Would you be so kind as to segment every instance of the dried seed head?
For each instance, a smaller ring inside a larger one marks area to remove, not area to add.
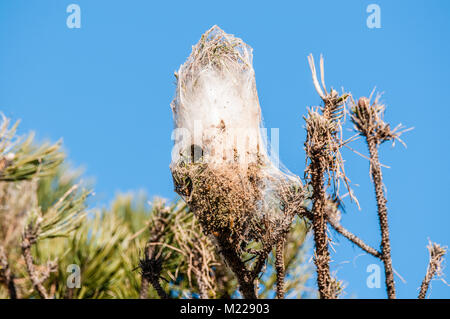
[[[377,96],[372,105],[367,97],[361,97],[356,104],[352,99],[351,117],[355,130],[359,132],[363,136],[370,139],[374,138],[378,144],[388,141],[392,141],[393,143],[397,140],[404,144],[399,136],[410,129],[405,130],[401,124],[397,125],[394,129],[391,129],[390,125],[384,121],[383,116],[384,118],[385,105],[379,103],[380,96]]]

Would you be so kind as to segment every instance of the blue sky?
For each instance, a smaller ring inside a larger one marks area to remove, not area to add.
[[[395,125],[400,122],[415,129],[403,136],[409,148],[382,146],[381,161],[392,168],[383,170],[387,192],[394,268],[406,281],[396,277],[398,297],[415,298],[429,260],[426,246],[429,239],[449,246],[450,207],[448,202],[450,170],[448,164],[450,135],[447,126],[450,113],[450,103],[447,95],[450,85],[450,1],[440,1],[171,1],[1,0],[0,5],[0,110],[13,119],[22,119],[21,132],[36,131],[39,140],[63,138],[72,165],[85,167],[87,176],[96,177],[97,204],[107,204],[118,191],[145,189],[149,194],[175,198],[169,169],[171,146],[172,115],[169,106],[174,93],[174,72],[185,60],[203,32],[216,24],[253,46],[257,85],[266,128],[280,128],[280,159],[291,171],[302,176],[304,168],[304,116],[306,107],[321,103],[312,86],[306,55],[324,53],[327,84],[339,90],[343,87],[357,97],[369,94],[376,85],[387,106],[386,120]],[[370,182],[367,160],[345,150],[346,169],[361,204],[361,212],[349,203],[341,223],[374,246],[378,246],[379,236],[373,190]],[[345,298],[384,298],[384,287],[371,289],[366,286],[367,266],[380,263],[332,232],[335,242],[332,269],[347,285]],[[81,29],[68,29],[66,7],[73,2],[81,7]],[[373,2],[381,7],[381,29],[368,29],[366,7]],[[439,281],[433,281],[431,298],[450,298],[450,287]],[[357,142],[352,146],[367,154],[364,144]]]

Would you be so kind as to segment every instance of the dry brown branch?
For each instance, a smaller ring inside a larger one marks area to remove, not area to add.
[[[16,278],[10,268],[7,256],[2,246],[0,246],[0,282],[3,282],[6,286],[8,290],[10,298],[13,299],[17,299],[17,291],[14,280]]]
[[[338,203],[329,198],[328,204],[326,210],[327,220],[330,225],[339,233],[355,244],[363,250],[375,257],[381,259],[382,254],[380,252],[368,245],[360,238],[343,227],[340,223],[341,214],[338,208]]]
[[[337,222],[331,219],[328,219],[328,223],[339,233],[348,239],[359,247],[366,252],[377,258],[381,258],[381,253],[375,249],[368,245],[361,239],[357,236],[352,233],[342,226]]]
[[[277,299],[284,299],[285,289],[284,281],[285,277],[285,271],[284,254],[284,250],[285,238],[281,238],[283,239],[279,241],[276,246],[276,260],[275,264],[276,272],[276,281],[277,279],[276,286],[276,293]]]
[[[325,202],[324,177],[323,168],[318,164],[314,158],[312,158],[311,169],[311,183],[313,186],[313,205],[312,226],[314,234],[315,250],[315,262],[317,273],[317,281],[320,297],[324,299],[334,298],[334,292],[330,290],[331,284],[331,276],[329,266],[330,257],[328,249],[328,241],[326,219],[324,212]]]
[[[391,250],[390,246],[389,231],[386,202],[383,186],[381,169],[378,157],[377,141],[372,137],[367,140],[372,164],[371,167],[371,174],[375,188],[375,192],[377,203],[379,223],[381,231],[381,241],[382,259],[384,264],[387,290],[389,298],[391,299],[396,297],[394,281],[394,275],[392,267]]]
[[[441,271],[441,266],[443,258],[447,251],[446,247],[443,247],[438,244],[430,242],[427,247],[429,252],[430,257],[428,266],[426,274],[421,285],[420,292],[417,299],[423,299],[425,298],[431,281],[435,275],[439,275]]]
[[[399,124],[393,131],[388,123],[384,122],[383,117],[385,106],[378,102],[379,95],[371,105],[369,98],[361,97],[357,104],[352,100],[353,104],[351,112],[351,119],[354,125],[356,131],[360,133],[365,139],[368,147],[370,160],[370,172],[374,186],[377,205],[378,216],[381,233],[381,259],[384,265],[386,286],[388,297],[391,299],[396,298],[394,278],[394,272],[392,267],[391,250],[390,245],[387,207],[386,205],[387,201],[384,193],[383,176],[382,178],[381,164],[379,160],[378,149],[379,145],[387,141],[392,141],[393,143],[397,140],[401,142],[400,135],[407,130],[401,130],[403,127]]]
[[[329,266],[330,256],[328,249],[327,222],[326,210],[327,202],[327,190],[329,186],[333,186],[334,197],[339,198],[339,185],[342,179],[345,183],[351,197],[353,198],[345,172],[340,149],[344,143],[342,139],[342,120],[345,114],[345,104],[348,94],[340,95],[333,89],[328,93],[325,87],[321,88],[318,80],[313,58],[311,54],[308,59],[315,88],[324,103],[323,107],[309,110],[308,115],[305,119],[306,123],[307,139],[305,145],[305,150],[309,164],[304,172],[312,187],[312,207],[311,218],[315,247],[314,259],[316,267],[318,287],[320,298],[335,299],[337,291],[336,281],[332,279]],[[323,58],[321,57],[320,67],[321,83],[325,85],[323,63]]]
[[[38,292],[39,296],[44,299],[50,299],[50,296],[43,284],[42,278],[39,278],[39,274],[35,266],[34,261],[31,250],[32,245],[36,243],[36,235],[31,226],[32,225],[28,225],[24,230],[21,247],[22,249],[22,254],[24,258],[26,265],[27,271],[31,281],[34,289]]]
[[[219,235],[217,239],[220,250],[220,252],[223,256],[227,264],[236,276],[239,286],[240,291],[245,299],[257,299],[257,293],[255,283],[254,281],[255,277],[251,271],[247,269],[246,265],[241,259],[235,248],[236,247],[233,238],[223,235]]]

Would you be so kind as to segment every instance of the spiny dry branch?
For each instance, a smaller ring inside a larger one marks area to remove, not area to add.
[[[381,253],[366,243],[360,238],[345,228],[340,224],[340,214],[337,203],[329,199],[328,204],[326,210],[327,217],[327,221],[336,231],[366,252],[377,258],[379,258],[382,256]]]
[[[379,95],[371,105],[369,98],[362,97],[356,104],[352,99],[351,119],[357,132],[364,137],[369,150],[370,160],[370,172],[374,186],[380,230],[381,230],[381,259],[384,265],[386,286],[388,297],[391,299],[396,297],[394,278],[394,272],[392,266],[391,249],[389,235],[388,215],[386,203],[387,203],[384,191],[383,179],[378,151],[379,145],[387,141],[392,141],[393,143],[397,140],[401,142],[400,135],[405,131],[401,125],[392,130],[389,124],[384,121],[383,117],[385,106],[379,103]]]
[[[342,156],[339,149],[343,146],[342,135],[342,123],[345,112],[345,102],[349,95],[345,93],[340,96],[333,88],[329,94],[325,87],[323,57],[320,61],[321,78],[322,88],[319,83],[313,58],[311,54],[308,58],[314,85],[324,104],[322,107],[313,108],[308,111],[308,116],[304,118],[306,123],[307,138],[305,144],[305,148],[308,164],[305,171],[305,177],[312,187],[312,204],[311,219],[315,246],[314,259],[316,266],[318,290],[321,298],[333,299],[337,297],[337,290],[336,281],[331,278],[329,265],[330,257],[328,247],[327,224],[326,208],[327,204],[327,190],[329,186],[333,186],[334,199],[339,197],[339,184],[342,179],[349,190],[348,180],[345,174]]]
[[[425,298],[431,281],[435,275],[440,276],[442,267],[441,265],[444,259],[444,255],[445,255],[447,251],[447,247],[443,247],[436,243],[430,242],[427,247],[430,256],[426,274],[424,278],[420,288],[420,292],[417,299],[423,299]]]

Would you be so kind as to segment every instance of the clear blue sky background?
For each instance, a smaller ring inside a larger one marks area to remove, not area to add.
[[[0,110],[13,119],[22,119],[21,132],[36,131],[39,139],[57,140],[62,136],[72,164],[86,167],[86,175],[96,177],[97,204],[108,204],[116,192],[143,189],[149,194],[175,198],[169,168],[171,146],[172,116],[169,105],[174,94],[173,73],[186,58],[202,33],[215,24],[242,38],[254,48],[254,62],[261,105],[266,127],[280,129],[280,158],[293,173],[302,175],[304,168],[304,123],[302,119],[307,106],[316,105],[320,102],[312,86],[306,57],[309,53],[325,55],[327,84],[338,89],[344,87],[357,96],[368,95],[374,87],[385,93],[383,99],[388,108],[386,118],[394,124],[401,122],[416,129],[404,136],[409,148],[382,146],[381,161],[392,169],[384,169],[390,217],[394,268],[407,282],[396,277],[398,296],[405,298],[415,298],[426,268],[428,256],[426,248],[428,238],[446,245],[450,245],[449,178],[449,129],[450,105],[448,95],[450,84],[450,1],[172,1],[0,0]],[[361,204],[361,212],[349,203],[341,223],[376,247],[379,241],[375,204],[366,160],[350,152],[345,152],[347,170]],[[338,277],[347,283],[346,297],[385,298],[385,289],[368,289],[366,266],[380,263],[332,232],[336,244],[332,267]],[[66,24],[66,7],[73,2],[81,6],[82,29],[67,29]],[[381,6],[381,29],[368,29],[366,8],[371,2]],[[431,298],[450,298],[450,287],[436,280],[431,289]],[[354,147],[366,154],[364,145],[356,142]]]

